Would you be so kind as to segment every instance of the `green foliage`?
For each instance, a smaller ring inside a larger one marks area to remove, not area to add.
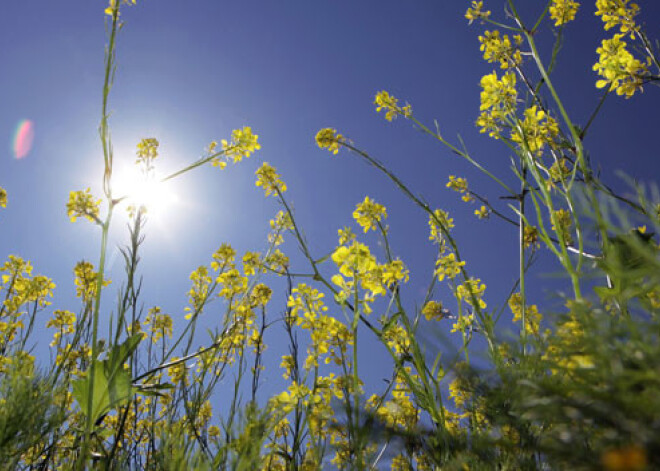
[[[62,425],[66,417],[66,412],[58,403],[56,396],[62,393],[59,385],[55,387],[49,380],[33,372],[31,366],[27,368],[23,362],[17,362],[2,374],[0,378],[0,461],[3,469],[9,469],[19,463],[23,455],[36,445],[40,443]]]
[[[94,423],[111,410],[127,404],[133,394],[131,369],[126,367],[126,363],[137,348],[142,338],[139,333],[128,338],[121,344],[113,346],[108,354],[108,358],[102,361],[94,360],[95,375],[92,375],[72,381],[73,396],[78,402],[82,411],[85,415],[90,411]]]

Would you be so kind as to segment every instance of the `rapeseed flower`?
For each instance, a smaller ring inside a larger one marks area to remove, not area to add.
[[[474,20],[479,19],[485,20],[491,15],[491,11],[483,11],[483,1],[472,1],[471,6],[466,12],[465,18],[469,20],[470,25]]]
[[[376,111],[379,112],[384,109],[386,120],[391,121],[399,115],[409,118],[412,116],[412,110],[411,105],[407,104],[402,107],[398,105],[398,99],[391,95],[386,91],[383,90],[378,92],[375,97],[374,104],[377,104]]]
[[[639,5],[630,1],[632,0],[596,0],[596,6],[597,10],[595,15],[600,17],[605,24],[603,29],[608,30],[619,25],[620,32],[624,34],[631,33],[631,40],[634,36],[633,34],[638,28],[635,22],[634,17],[638,15],[640,11]]]
[[[339,151],[341,145],[344,139],[345,138],[334,129],[330,128],[325,128],[318,131],[315,138],[317,145],[321,148],[327,148],[329,152],[330,152],[336,155]]]
[[[573,0],[552,0],[549,10],[551,19],[555,20],[555,26],[561,26],[575,19],[576,14],[580,4]]]
[[[638,90],[642,89],[643,81],[644,77],[647,73],[647,66],[636,58],[628,51],[626,42],[622,40],[623,34],[617,34],[611,39],[602,41],[602,46],[596,49],[600,59],[592,68],[603,78],[596,82],[596,88],[603,88],[609,86],[609,91],[616,91],[617,95],[625,95],[628,99]]]
[[[362,228],[365,233],[371,230],[375,230],[377,227],[379,222],[387,217],[386,207],[377,203],[373,200],[366,196],[363,202],[359,203],[353,213],[353,217]]]
[[[98,199],[95,199],[91,193],[88,187],[85,191],[70,191],[69,200],[66,205],[67,210],[67,214],[72,222],[75,222],[78,217],[84,217],[90,221],[99,223],[100,204],[102,200]]]
[[[280,179],[280,175],[276,174],[276,169],[266,162],[264,162],[260,168],[255,172],[257,176],[256,186],[264,188],[265,196],[274,195],[274,196],[286,192],[287,188],[286,184]]]

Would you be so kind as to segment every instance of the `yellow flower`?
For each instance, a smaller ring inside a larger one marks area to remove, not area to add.
[[[252,153],[261,148],[260,144],[258,142],[258,135],[252,133],[251,127],[246,126],[241,129],[232,130],[232,137],[230,142],[224,139],[221,141],[223,150],[227,158],[232,160],[234,163],[239,162],[245,157],[245,158],[249,157]],[[212,159],[212,165],[223,168],[227,164],[218,158]]]
[[[448,231],[454,227],[454,222],[452,217],[451,219],[446,211],[440,209],[436,209],[433,215],[429,217],[429,221],[430,233],[429,240],[439,243],[442,243],[444,237],[443,235],[445,231]]]
[[[489,209],[484,205],[483,204],[480,208],[475,210],[474,213],[479,219],[485,219],[489,217],[490,213]]]
[[[391,95],[386,91],[380,91],[376,94],[374,102],[377,106],[376,109],[377,113],[384,109],[386,120],[391,121],[399,115],[409,118],[412,116],[412,110],[411,105],[407,104],[403,107],[398,106],[398,99]]]
[[[339,229],[338,231],[339,241],[339,245],[347,245],[354,240],[355,240],[356,236],[353,232],[350,227],[344,227],[343,229]]]
[[[491,11],[483,11],[483,1],[472,1],[471,7],[466,11],[465,18],[469,20],[470,25],[474,20],[479,19],[487,19],[491,15]]]
[[[67,214],[70,218],[71,222],[75,222],[78,217],[84,217],[90,221],[99,223],[100,199],[95,200],[88,187],[85,191],[70,191],[69,200],[66,205],[67,210]]]
[[[538,334],[540,330],[540,324],[542,320],[542,315],[540,314],[536,305],[526,305],[525,312],[525,329],[527,333]],[[522,320],[522,297],[520,293],[514,293],[509,299],[508,304],[513,316],[513,321],[518,322]]]
[[[552,145],[556,136],[559,132],[559,128],[556,121],[542,110],[538,110],[538,107],[535,105],[525,110],[524,115],[524,119],[518,126],[512,130],[511,139],[520,144],[525,143],[528,150],[535,154],[540,154],[546,144]]]
[[[7,204],[7,192],[4,188],[0,187],[0,207],[5,208],[6,208]]]
[[[50,345],[51,346],[56,345],[64,334],[74,333],[76,318],[75,314],[69,311],[63,310],[55,310],[51,319],[47,322],[46,327],[53,327],[57,329],[53,336],[53,340]]]
[[[229,243],[223,243],[216,251],[212,256],[213,260],[211,263],[211,268],[216,271],[223,269],[233,263],[235,258],[236,253]]]
[[[421,311],[425,318],[430,321],[433,320],[440,321],[444,316],[443,307],[441,303],[437,301],[432,300],[425,304]]]
[[[90,262],[82,261],[78,262],[74,268],[74,273],[75,277],[74,282],[76,286],[76,296],[81,298],[85,304],[95,298],[97,291],[97,286],[98,272],[94,271],[94,266]],[[104,287],[110,284],[110,280],[106,280],[104,279],[101,286]]]
[[[481,103],[480,108],[481,114],[476,123],[480,128],[481,133],[488,132],[491,137],[498,138],[502,129],[502,125],[506,122],[506,118],[515,112],[517,99],[516,82],[516,76],[510,71],[498,79],[497,73],[493,72],[492,74],[486,75],[480,80],[480,85],[482,89],[480,96]]]
[[[260,283],[255,286],[251,292],[251,296],[252,304],[257,305],[265,306],[269,302],[271,298],[272,292],[271,288],[264,284]]]
[[[523,242],[525,248],[529,248],[531,246],[535,245],[539,248],[538,235],[538,229],[533,226],[526,225],[524,229]]]
[[[639,6],[635,3],[631,3],[631,0],[596,0],[596,6],[597,10],[595,15],[600,16],[605,25],[605,31],[617,26],[620,26],[620,32],[624,34],[631,32],[631,38],[634,37],[632,33],[638,29],[633,17],[639,14],[640,10]]]
[[[117,0],[109,0],[108,6],[104,11],[105,14],[111,16],[113,15],[113,12],[117,5]],[[123,0],[122,3],[125,4],[130,4],[134,5],[136,4],[136,0]]]
[[[461,272],[461,267],[465,266],[465,261],[457,261],[455,253],[450,253],[446,255],[439,257],[436,263],[436,267],[435,273],[438,277],[438,281],[442,281],[446,277],[452,279],[459,275]]]
[[[152,334],[154,343],[157,342],[164,337],[172,338],[173,332],[173,322],[171,317],[166,314],[161,314],[161,308],[156,306],[150,309],[144,324],[146,326],[150,326],[150,330]]]
[[[223,285],[223,287],[218,295],[229,299],[237,295],[244,293],[247,289],[248,281],[247,277],[243,277],[237,269],[232,269],[219,275],[216,280],[217,283]]]
[[[260,254],[257,252],[251,252],[247,251],[243,257],[243,269],[244,273],[248,276],[255,275],[260,266],[261,262]]]
[[[622,40],[623,34],[616,34],[611,40],[603,40],[602,45],[597,50],[599,57],[598,62],[593,66],[593,70],[597,72],[602,78],[596,82],[596,88],[603,88],[609,85],[609,91],[616,91],[617,95],[625,95],[627,99],[632,96],[638,90],[642,90],[643,79],[647,72],[647,66],[632,55],[626,48],[627,44]]]
[[[579,3],[573,0],[552,0],[552,3],[549,9],[550,15],[553,20],[555,20],[555,26],[560,26],[574,20],[579,7]]]
[[[479,40],[481,44],[480,49],[484,54],[484,60],[490,63],[495,62],[500,62],[501,69],[506,69],[522,62],[522,56],[519,47],[522,42],[522,37],[519,35],[514,36],[513,44],[508,35],[501,35],[500,31],[496,30],[492,32],[485,31],[484,36],[479,36]]]
[[[137,153],[136,151],[137,158],[136,163],[143,163],[149,164],[151,160],[158,158],[158,153],[159,141],[154,138],[145,138],[140,141],[137,146]]]
[[[359,203],[353,213],[353,217],[362,228],[365,233],[369,231],[370,229],[375,230],[379,222],[387,216],[386,208],[372,200],[367,195],[363,202]]]
[[[486,288],[485,284],[481,283],[480,279],[476,279],[470,278],[457,287],[456,297],[460,300],[463,300],[474,307],[475,299],[481,309],[485,309],[487,306],[482,298]]]
[[[276,196],[286,191],[287,187],[285,183],[281,181],[280,176],[276,173],[276,169],[268,164],[267,162],[264,162],[260,168],[255,173],[257,176],[256,186],[264,188],[265,196],[273,195]]]
[[[318,131],[315,138],[317,145],[321,148],[327,148],[329,152],[331,152],[336,155],[339,151],[340,145],[344,142],[344,137],[340,134],[334,129],[330,128],[325,128]]]

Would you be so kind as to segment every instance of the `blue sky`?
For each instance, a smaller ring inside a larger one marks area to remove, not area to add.
[[[132,163],[136,143],[145,136],[160,139],[163,169],[176,169],[197,159],[211,140],[228,138],[232,129],[248,125],[259,135],[262,149],[248,160],[224,170],[206,167],[181,177],[175,188],[179,201],[167,216],[148,223],[142,257],[145,308],[158,304],[182,326],[189,272],[208,261],[221,242],[229,242],[240,252],[265,249],[269,221],[279,208],[254,185],[254,170],[265,160],[276,167],[289,188],[288,196],[316,256],[324,255],[336,246],[337,229],[352,224],[351,212],[367,194],[387,206],[393,250],[411,269],[411,281],[404,298],[412,313],[433,268],[435,250],[427,239],[427,217],[396,191],[386,179],[345,151],[334,157],[316,147],[313,137],[320,128],[332,126],[383,162],[432,205],[448,210],[456,219],[455,234],[471,273],[486,282],[489,308],[501,305],[517,276],[515,228],[497,220],[479,221],[471,214],[475,208],[444,187],[449,174],[467,177],[472,187],[507,209],[498,189],[474,169],[400,118],[391,124],[374,111],[373,94],[383,89],[412,104],[416,117],[430,125],[437,120],[444,136],[454,143],[459,132],[474,157],[509,183],[514,182],[508,149],[479,134],[474,125],[479,110],[479,78],[495,68],[481,59],[477,37],[485,29],[462,18],[469,2],[308,0],[230,2],[213,0],[138,0],[138,6],[123,9],[124,27],[119,37],[117,77],[111,95],[111,125],[117,161]],[[0,258],[13,253],[33,261],[35,271],[52,277],[58,286],[52,308],[77,310],[71,269],[81,258],[98,263],[99,232],[87,222],[69,223],[65,209],[69,191],[91,187],[100,195],[102,157],[97,130],[100,117],[105,32],[102,0],[69,0],[57,2],[26,0],[4,4],[0,24],[0,143],[0,185],[9,192],[9,207],[0,213]],[[644,182],[654,181],[659,170],[654,133],[659,101],[656,87],[651,87],[627,101],[611,95],[585,144],[608,184],[627,189],[614,174],[619,169]],[[610,36],[593,13],[593,2],[584,2],[576,21],[568,26],[555,77],[558,90],[578,124],[585,121],[600,97],[591,68],[599,41]],[[35,137],[30,155],[18,161],[10,149],[15,127],[22,118],[34,121]],[[541,256],[535,294],[543,303],[546,287],[568,289],[568,283],[540,276],[557,269],[548,256]],[[649,35],[660,30],[660,2],[639,1]],[[382,378],[381,356],[369,348],[365,353],[368,381]],[[116,219],[110,253],[127,240],[121,219]],[[112,300],[122,278],[119,260],[111,266],[111,278],[116,280],[105,296]],[[278,317],[285,307],[284,293],[278,292],[271,303],[270,314]],[[44,333],[48,311],[38,321],[37,339],[50,340],[50,333]],[[524,2],[530,18],[545,2]],[[540,31],[540,42],[553,37],[548,21]],[[297,248],[293,241],[284,249],[298,263]],[[438,286],[437,299],[449,299],[448,287]],[[266,381],[279,381],[280,371],[267,371]],[[273,351],[284,349],[272,334]],[[448,334],[449,322],[436,327]],[[503,16],[502,8],[493,6],[494,15]],[[376,238],[365,238],[376,247]]]

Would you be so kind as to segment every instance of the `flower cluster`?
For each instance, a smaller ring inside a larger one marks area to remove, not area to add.
[[[99,223],[99,216],[101,199],[95,199],[91,193],[88,187],[85,191],[74,191],[70,192],[69,199],[66,205],[67,214],[72,222],[75,222],[78,217],[84,217],[90,221]]]
[[[154,343],[158,342],[160,339],[165,337],[172,338],[173,332],[173,319],[167,314],[162,314],[160,307],[156,306],[150,309],[144,323],[145,326],[149,327],[152,337]]]
[[[483,10],[483,1],[479,1],[473,0],[470,8],[466,11],[465,18],[469,20],[469,25],[475,20],[479,19],[484,20],[488,18],[492,12]]]
[[[281,245],[284,241],[283,232],[292,230],[294,229],[293,222],[288,212],[283,211],[279,211],[273,220],[272,218],[269,223],[272,231],[268,235],[268,241],[275,246]]]
[[[378,264],[375,257],[371,253],[369,247],[354,240],[349,246],[340,246],[331,255],[340,272],[332,277],[332,282],[342,290],[338,296],[338,301],[343,302],[350,298],[358,286],[367,291],[363,301],[365,312],[370,314],[371,310],[367,303],[373,302],[374,296],[386,294],[386,289],[399,282],[406,282],[408,278],[408,271],[399,259],[382,265]]]
[[[83,260],[83,261],[78,262],[74,268],[74,282],[76,286],[76,296],[82,299],[82,303],[86,305],[96,298],[98,278],[99,274],[95,271],[92,263]],[[110,280],[104,279],[101,284],[102,288],[110,284]]]
[[[441,209],[436,209],[433,214],[429,216],[429,223],[430,233],[429,240],[442,245],[444,241],[444,234],[454,227],[454,221],[447,212]]]
[[[374,104],[377,104],[376,111],[379,112],[384,109],[386,120],[391,121],[399,115],[409,118],[412,116],[412,110],[411,105],[407,104],[402,107],[398,105],[398,99],[391,95],[386,91],[379,91],[375,97]]]
[[[50,302],[46,299],[52,296],[55,285],[50,278],[40,275],[32,276],[32,272],[33,268],[30,262],[14,255],[10,255],[7,260],[0,268],[1,278],[0,291],[4,291],[4,299],[0,308],[0,312],[6,315],[17,316],[21,314],[19,311],[22,306],[29,303],[35,303],[37,307],[44,307],[50,305]]]
[[[479,208],[474,210],[474,215],[478,217],[480,219],[485,219],[489,218],[490,214],[490,211],[485,205],[481,205]]]
[[[540,324],[542,320],[542,315],[540,314],[536,305],[525,305],[525,329],[528,334],[534,334],[538,335],[540,332]],[[520,293],[514,293],[509,299],[508,304],[513,316],[513,321],[516,322],[522,321],[523,310],[522,301],[522,297]]]
[[[515,113],[517,99],[516,82],[516,77],[514,73],[508,72],[498,79],[497,72],[492,73],[481,78],[480,84],[483,89],[480,96],[481,102],[480,108],[481,114],[476,123],[480,128],[480,132],[484,133],[488,132],[491,137],[498,138],[502,129],[502,125],[506,122],[506,118]]]
[[[552,0],[549,10],[551,19],[555,20],[555,26],[560,26],[574,20],[580,5],[579,3],[573,0]]]
[[[353,217],[362,228],[365,233],[371,230],[375,230],[382,219],[386,218],[387,216],[386,208],[382,205],[377,203],[373,200],[366,196],[363,202],[359,203],[353,213]]]
[[[327,355],[324,362],[327,364],[333,361],[337,364],[341,364],[341,360],[349,344],[353,343],[352,335],[347,327],[333,317],[326,315],[327,308],[323,302],[324,294],[305,284],[299,284],[292,292],[287,304],[290,310],[290,315],[301,328],[310,331],[311,343],[308,348],[308,354],[304,369],[308,370],[312,367],[318,367],[320,358]],[[286,359],[282,359],[285,366],[291,362]],[[287,366],[287,375],[290,375],[290,370]]]
[[[421,312],[425,317],[428,321],[435,320],[442,320],[445,316],[442,303],[437,301],[431,300],[424,305]]]
[[[533,246],[539,246],[539,235],[538,230],[535,226],[526,225],[523,232],[523,244],[526,249]]]
[[[435,273],[438,277],[438,281],[443,281],[445,277],[452,279],[459,275],[461,272],[461,267],[465,266],[465,261],[460,261],[456,259],[455,253],[451,252],[445,255],[441,255],[437,260]]]
[[[75,314],[66,310],[55,310],[53,313],[53,317],[47,322],[46,327],[48,328],[52,327],[56,329],[56,331],[53,336],[53,340],[50,345],[51,346],[57,345],[62,337],[66,334],[74,333],[76,318]]]
[[[617,95],[624,95],[628,98],[634,95],[635,92],[642,89],[643,79],[647,72],[647,66],[635,57],[628,51],[626,42],[622,40],[623,34],[617,34],[611,39],[602,41],[602,45],[597,50],[599,57],[598,62],[593,66],[593,70],[597,72],[602,78],[596,82],[596,87],[603,88],[609,86],[609,91],[616,91]]]
[[[465,280],[465,282],[457,287],[456,295],[459,300],[463,300],[474,307],[475,300],[480,309],[485,309],[487,305],[483,299],[483,296],[486,288],[485,284],[481,283],[481,279],[471,279]]]
[[[468,184],[466,179],[462,177],[457,177],[450,174],[448,184],[447,182],[446,187],[463,195],[462,196],[461,199],[466,202],[471,202],[475,200],[468,188]]]
[[[280,195],[285,192],[286,192],[287,188],[286,184],[280,179],[280,175],[277,174],[276,169],[266,162],[265,161],[259,169],[255,173],[257,176],[256,186],[264,188],[265,196],[273,195],[275,196]]]
[[[522,37],[519,35],[515,35],[512,42],[508,35],[501,35],[500,31],[496,30],[492,32],[485,31],[484,36],[479,36],[479,41],[481,44],[480,49],[483,53],[483,59],[490,63],[500,62],[500,66],[503,70],[513,66],[522,63],[522,56],[519,48],[522,43]]]
[[[539,155],[546,144],[552,146],[556,137],[559,132],[559,127],[555,119],[550,116],[544,111],[540,109],[535,105],[524,111],[524,119],[512,130],[511,137],[512,141],[522,145],[531,153]]]
[[[639,14],[640,10],[638,5],[630,0],[596,0],[596,6],[597,10],[595,16],[601,16],[602,21],[605,23],[604,28],[608,30],[614,27],[619,26],[621,33],[626,34],[630,32],[632,38],[633,32],[638,29],[634,19]]]
[[[136,163],[146,163],[148,166],[150,162],[158,157],[158,153],[159,141],[154,138],[146,138],[141,140],[138,144],[136,153],[137,157]]]
[[[232,131],[231,141],[229,142],[223,139],[221,142],[223,151],[226,157],[234,162],[234,163],[239,162],[244,158],[248,158],[252,153],[261,148],[261,146],[258,142],[258,135],[252,133],[251,127],[246,126],[241,129],[236,129]],[[222,169],[226,166],[226,162],[215,157],[212,161],[212,165],[220,167]],[[214,146],[212,150],[216,150]]]
[[[340,147],[345,138],[334,129],[330,128],[325,128],[318,131],[315,138],[317,144],[319,148],[327,148],[329,152],[330,152],[336,155],[339,151]]]

